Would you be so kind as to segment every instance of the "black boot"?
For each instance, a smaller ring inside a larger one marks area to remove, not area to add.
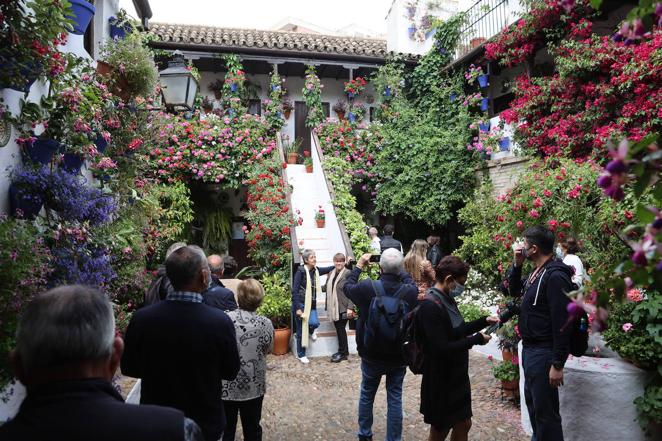
[[[337,363],[347,359],[347,355],[341,354],[342,353],[337,353],[333,355],[331,359],[331,362]]]

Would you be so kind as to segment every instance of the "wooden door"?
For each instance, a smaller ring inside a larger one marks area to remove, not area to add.
[[[295,123],[295,139],[301,139],[302,143],[300,152],[306,151],[310,152],[311,144],[311,132],[310,128],[306,126],[305,122],[308,114],[308,109],[304,101],[296,101],[294,109]]]

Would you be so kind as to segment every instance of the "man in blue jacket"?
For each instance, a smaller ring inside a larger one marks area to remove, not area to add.
[[[240,365],[234,325],[224,312],[204,304],[201,293],[207,289],[210,281],[210,273],[205,254],[199,247],[186,246],[172,253],[166,260],[166,274],[174,289],[162,302],[140,309],[133,316],[125,334],[125,351],[121,361],[121,370],[126,375],[142,379],[140,404],[153,404],[173,407],[180,410],[199,425],[207,441],[218,441],[222,436],[226,423],[223,405],[221,399],[222,380],[233,380],[237,375]]]
[[[203,303],[226,312],[237,309],[237,305],[234,293],[229,289],[225,287],[221,281],[224,273],[224,261],[222,257],[218,255],[210,255],[207,259],[211,273],[211,286],[203,294]]]
[[[361,359],[362,381],[361,385],[358,415],[359,431],[358,436],[360,440],[372,440],[373,407],[374,399],[382,376],[386,376],[387,401],[388,405],[386,441],[400,441],[402,434],[402,386],[406,370],[406,364],[398,347],[393,348],[393,353],[380,353],[364,345],[364,332],[371,301],[376,295],[371,279],[358,282],[362,270],[369,265],[371,254],[367,253],[361,257],[347,278],[344,288],[345,295],[360,309],[356,329],[357,348]],[[416,305],[418,290],[411,276],[403,270],[403,254],[395,248],[387,248],[381,255],[379,264],[381,271],[380,281],[387,296],[392,296],[400,290],[398,297],[404,300],[411,311]]]
[[[514,263],[509,276],[509,288],[512,296],[522,297],[520,317],[518,324],[523,343],[522,363],[525,376],[525,398],[533,431],[533,439],[537,441],[563,441],[563,436],[559,406],[558,387],[563,386],[563,369],[569,353],[569,333],[567,305],[571,301],[566,295],[574,289],[571,280],[573,272],[572,268],[554,259],[554,245],[555,237],[553,232],[541,226],[536,226],[525,229],[523,246],[514,247]],[[527,257],[535,265],[535,269],[526,279],[522,280],[522,265]]]

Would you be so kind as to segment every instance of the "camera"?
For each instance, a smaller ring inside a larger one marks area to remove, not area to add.
[[[511,300],[507,302],[505,310],[499,316],[499,323],[496,323],[490,326],[486,329],[486,333],[490,334],[494,332],[498,329],[504,324],[510,320],[516,315],[520,314],[520,305],[515,300]]]
[[[372,254],[369,261],[372,263],[379,263],[381,256],[380,254]]]

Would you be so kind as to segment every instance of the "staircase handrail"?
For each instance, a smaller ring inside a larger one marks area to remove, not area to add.
[[[296,234],[296,228],[290,228],[290,238],[292,253],[292,264],[301,264],[301,254],[298,246],[298,242]],[[281,176],[284,182],[286,198],[289,207],[292,207],[290,186],[287,175],[287,169],[281,167]],[[279,156],[281,163],[286,163],[282,142],[281,133],[279,130],[276,135],[276,142]]]
[[[312,136],[314,145],[320,161],[322,174],[326,183],[332,204],[335,199],[335,194],[333,185],[327,176],[323,166],[324,162],[324,155],[320,145],[319,139],[316,133],[312,132]],[[356,260],[351,244],[350,238],[344,225],[336,214],[336,219],[338,224],[341,236],[347,255],[347,261],[352,260]]]

